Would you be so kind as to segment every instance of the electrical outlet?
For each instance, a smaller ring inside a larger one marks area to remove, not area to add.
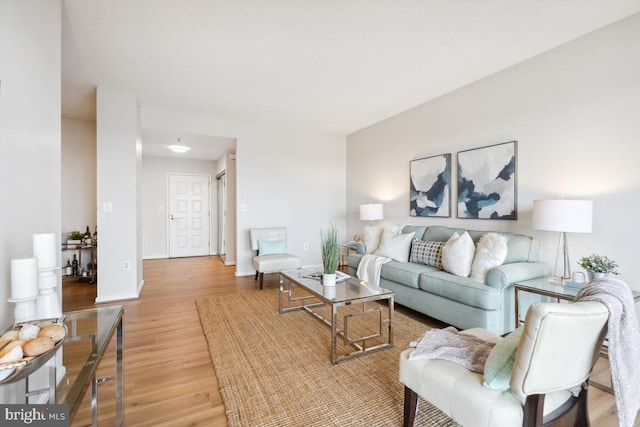
[[[147,238],[143,238],[142,240],[142,244],[145,245],[147,244]]]
[[[303,245],[303,249],[306,251],[309,250],[309,243],[304,243]]]
[[[123,270],[130,270],[131,268],[131,262],[129,261],[124,261],[123,264]]]
[[[105,213],[109,213],[113,212],[113,209],[112,202],[104,202],[103,205],[103,210]]]

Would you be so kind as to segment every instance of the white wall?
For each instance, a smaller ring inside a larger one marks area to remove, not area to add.
[[[234,137],[237,141],[236,154],[236,205],[237,217],[236,232],[237,254],[236,275],[254,275],[251,263],[253,253],[250,248],[248,233],[249,227],[287,226],[288,230],[288,251],[301,256],[306,266],[321,263],[319,232],[322,227],[327,228],[330,220],[335,222],[341,236],[346,241],[344,208],[346,181],[345,137],[341,135],[304,131],[280,127],[197,116],[142,108],[142,128],[181,130],[196,133]],[[303,243],[309,243],[310,249],[304,252]],[[239,211],[242,205],[246,206],[246,212]]]
[[[560,197],[589,199],[594,201],[593,234],[569,235],[573,271],[578,270],[576,261],[579,257],[593,253],[605,254],[619,263],[622,277],[632,288],[640,289],[640,265],[635,258],[639,237],[636,214],[640,209],[640,175],[637,164],[640,154],[640,43],[640,13],[629,18],[439,98],[348,136],[347,141],[347,202],[349,235],[360,232],[363,225],[357,214],[358,204],[372,200],[384,202],[385,223],[438,224],[484,230],[514,231],[532,235],[540,239],[543,260],[554,264],[558,234],[531,230],[532,200]],[[455,204],[453,217],[448,219],[409,217],[409,162],[414,159],[453,152],[454,179],[453,196],[457,195],[455,152],[513,140],[518,140],[518,221],[465,220],[456,218]]]
[[[43,230],[55,233],[60,244],[61,218],[61,120],[61,2],[56,0],[0,0],[0,106],[0,179],[4,184],[0,192],[2,203],[0,218],[0,324],[4,327],[13,323],[13,304],[6,303],[11,294],[10,273],[10,259],[33,254],[32,235]],[[7,385],[0,390],[0,400],[4,403],[23,403],[20,392],[24,389],[22,382],[15,387]],[[61,283],[58,275],[58,290],[60,295]]]
[[[167,177],[169,173],[207,175],[211,176],[211,243],[212,253],[217,247],[217,221],[215,173],[215,161],[167,158],[150,156],[144,156],[142,162],[142,191],[140,195],[142,203],[142,229],[143,243],[142,247],[144,259],[155,258],[168,258],[167,217],[168,213],[167,198]]]
[[[138,198],[140,183],[141,148],[138,104],[136,94],[126,91],[103,87],[97,87],[97,202],[98,208],[97,218],[99,230],[98,259],[99,270],[98,289],[96,302],[133,298],[137,297],[143,284],[142,278],[141,223],[141,211]],[[104,202],[112,203],[112,212],[104,212]],[[124,270],[124,261],[130,262],[130,270]]]
[[[96,123],[91,121],[67,119],[62,118],[62,230],[64,234],[74,230],[84,232],[89,225],[92,234],[97,223],[96,214]]]

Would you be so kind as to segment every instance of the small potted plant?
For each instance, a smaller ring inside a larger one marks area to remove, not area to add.
[[[81,244],[84,236],[85,235],[78,231],[71,231],[68,236],[67,245],[70,246],[77,246]]]
[[[590,281],[597,278],[607,277],[611,274],[619,275],[617,263],[605,256],[593,254],[579,259],[578,263],[587,273],[589,282]]]
[[[332,222],[330,227],[327,231],[321,230],[322,257],[323,265],[323,271],[322,282],[324,286],[335,286],[336,282],[336,273],[339,263],[340,249],[337,237],[337,231],[334,224]]]

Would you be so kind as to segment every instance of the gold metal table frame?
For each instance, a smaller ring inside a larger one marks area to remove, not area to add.
[[[331,333],[331,363],[335,364],[348,359],[393,346],[393,328],[394,296],[393,292],[367,283],[355,278],[351,278],[344,282],[336,284],[334,289],[326,289],[319,280],[303,277],[315,271],[311,269],[291,269],[281,271],[280,276],[279,309],[280,314],[296,310],[302,310],[306,311],[330,327]],[[377,318],[378,332],[363,336],[351,336],[349,329],[350,320],[373,314]],[[362,311],[343,314],[342,321],[343,326],[339,328],[339,308],[362,303]],[[337,354],[338,338],[342,339],[345,346],[353,347],[353,351],[342,354]],[[326,318],[314,308],[326,305],[330,307],[330,317]],[[384,316],[384,306],[368,307],[367,303],[386,300],[387,316]],[[380,343],[368,346],[367,341],[378,338],[384,338],[385,328],[387,339]],[[307,292],[300,296],[295,296],[291,293],[296,286]]]

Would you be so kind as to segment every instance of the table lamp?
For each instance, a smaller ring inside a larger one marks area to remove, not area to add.
[[[532,225],[534,229],[560,232],[558,247],[554,269],[554,276],[563,279],[569,279],[571,275],[570,260],[566,233],[590,233],[592,230],[592,201],[582,200],[571,200],[559,199],[557,200],[534,200],[533,204]],[[556,270],[561,248],[563,253],[563,276],[556,275]]]
[[[363,204],[359,206],[360,220],[368,220],[370,224],[375,220],[379,220],[383,219],[383,204],[376,204],[370,203],[368,204]]]

